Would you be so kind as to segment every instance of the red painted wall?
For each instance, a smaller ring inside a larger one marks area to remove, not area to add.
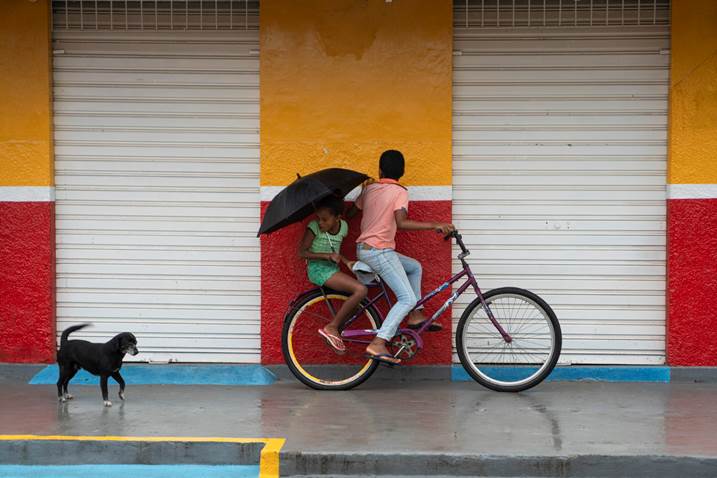
[[[668,286],[667,359],[669,365],[717,366],[717,199],[674,199],[668,201]]]
[[[0,206],[0,362],[51,362],[55,360],[55,310],[54,301],[55,279],[55,257],[54,202],[2,202]]]
[[[311,218],[301,223],[285,228],[261,239],[262,295],[261,307],[262,311],[262,364],[283,364],[281,349],[281,333],[284,315],[291,300],[299,293],[314,287],[307,279],[305,262],[297,257],[298,244],[306,224]],[[423,267],[423,289],[424,293],[436,287],[451,276],[451,244],[439,235],[429,231],[415,232],[399,232],[397,239],[397,251],[420,261]],[[443,332],[425,334],[425,349],[412,360],[410,364],[451,364],[451,317],[449,308],[442,316]],[[410,202],[410,219],[451,222],[451,201],[418,201]],[[360,227],[360,215],[349,222],[351,232],[342,245],[342,254],[352,259],[356,258],[355,243]],[[434,312],[450,295],[450,291],[445,291],[426,305],[426,316]],[[262,218],[268,203],[264,202],[262,206]]]

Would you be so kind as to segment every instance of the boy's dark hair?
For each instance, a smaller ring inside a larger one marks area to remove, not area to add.
[[[315,209],[325,208],[329,210],[333,215],[338,216],[342,214],[344,209],[344,204],[343,200],[339,197],[333,194],[329,196],[322,199],[316,204]]]
[[[379,167],[382,172],[384,177],[396,180],[400,179],[404,175],[405,165],[404,157],[400,151],[394,150],[388,150],[383,152],[380,158]]]

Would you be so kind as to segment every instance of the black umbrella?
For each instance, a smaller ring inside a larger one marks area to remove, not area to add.
[[[267,209],[257,236],[270,233],[290,224],[300,221],[314,212],[316,203],[322,199],[333,194],[343,197],[369,177],[365,174],[346,169],[336,168],[329,168],[302,177],[297,174],[297,179],[284,189],[272,200]]]

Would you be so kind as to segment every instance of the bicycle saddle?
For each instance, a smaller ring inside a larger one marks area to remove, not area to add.
[[[368,285],[376,280],[376,274],[369,265],[361,261],[356,260],[352,267],[352,271],[360,282],[365,285]]]

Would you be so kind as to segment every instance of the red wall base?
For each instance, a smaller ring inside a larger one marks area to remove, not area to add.
[[[283,364],[281,349],[281,334],[284,315],[291,300],[299,293],[314,287],[306,278],[306,264],[297,257],[298,245],[309,218],[301,224],[296,224],[261,238],[261,292],[261,317],[262,364]],[[426,232],[399,233],[397,237],[397,251],[421,261],[423,268],[423,289],[424,293],[438,286],[451,276],[451,244],[436,233]],[[449,310],[442,315],[443,331],[424,335],[425,349],[413,359],[409,364],[451,364],[451,327]],[[451,201],[418,201],[410,203],[410,218],[416,220],[451,222]],[[342,252],[347,258],[356,259],[355,243],[360,227],[359,217],[350,222],[350,233],[343,243]],[[426,305],[427,315],[437,309],[451,294],[446,290]],[[262,217],[268,204],[262,201]]]
[[[667,364],[675,366],[717,366],[717,233],[717,199],[674,199],[668,201],[668,231],[667,330]]]
[[[0,362],[38,362],[49,363],[55,360],[56,347],[55,336],[55,233],[54,226],[55,206],[53,202],[2,202],[0,209]]]

